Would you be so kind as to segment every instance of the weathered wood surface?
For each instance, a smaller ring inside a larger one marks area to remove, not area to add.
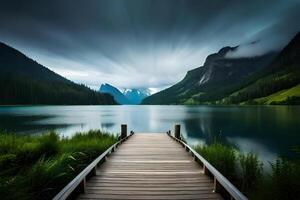
[[[185,150],[182,146],[172,139],[166,134],[146,134],[137,133],[119,147],[117,151],[113,153],[108,157],[106,162],[97,169],[96,176],[92,177],[86,184],[85,193],[80,195],[78,199],[222,199],[220,195],[213,192],[213,180],[203,174],[203,170]]]

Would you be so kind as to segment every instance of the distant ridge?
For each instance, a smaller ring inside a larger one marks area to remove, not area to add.
[[[59,75],[33,60],[29,58],[19,51],[5,44],[0,42],[0,104],[5,105],[14,105],[18,104],[25,105],[31,104],[62,105],[82,105],[115,104],[113,97],[107,94],[101,94],[95,91],[94,91],[83,85],[76,84],[69,80]]]
[[[150,95],[150,93],[149,89],[124,89],[122,93],[120,90],[113,86],[107,83],[100,85],[100,87],[99,92],[111,94],[114,98],[119,104],[136,105],[141,103],[143,99]]]
[[[115,87],[109,84],[105,83],[100,86],[99,92],[104,93],[106,93],[112,95],[116,101],[117,102],[120,104],[131,104],[129,100],[125,97],[121,91],[120,91]]]
[[[142,101],[144,99],[149,96],[150,96],[150,90],[148,89],[125,89],[123,92],[123,93],[128,100],[133,104],[140,104]]]

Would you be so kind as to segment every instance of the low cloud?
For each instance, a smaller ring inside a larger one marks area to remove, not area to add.
[[[188,70],[201,66],[209,54],[216,52],[224,46],[235,46],[240,45],[237,51],[231,52],[226,56],[230,57],[250,57],[281,49],[293,36],[300,28],[300,11],[299,1],[291,0],[269,0],[264,1],[256,0],[249,1],[231,0],[210,1],[188,0],[179,0],[175,3],[171,0],[141,0],[122,1],[100,0],[83,1],[57,0],[48,1],[32,0],[22,2],[15,0],[3,0],[0,6],[0,40],[18,49],[51,69],[76,82],[85,84],[93,88],[97,88],[104,82],[110,83],[120,88],[163,88],[173,84],[182,79]],[[254,44],[249,44],[253,41],[260,41]]]
[[[247,43],[241,44],[238,48],[233,51],[227,53],[226,57],[230,58],[251,57],[263,55],[270,52],[275,51],[279,51],[286,46],[291,39],[300,31],[300,20],[298,20],[300,16],[300,4],[298,3],[293,7],[287,10],[282,13],[282,17],[267,25],[257,30],[257,31],[250,35],[249,39],[246,39]]]
[[[279,51],[286,43],[279,43],[271,42],[271,46],[267,41],[259,41],[257,42],[256,42],[248,44],[243,44],[239,46],[234,50],[233,51],[229,51],[225,56],[227,58],[247,58],[259,56],[275,51]]]

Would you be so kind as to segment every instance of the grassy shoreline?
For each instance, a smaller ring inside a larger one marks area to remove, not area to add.
[[[193,148],[200,154],[236,186],[241,191],[250,199],[261,200],[297,200],[300,195],[300,159],[288,160],[279,156],[275,162],[269,162],[271,168],[271,172],[265,172],[263,169],[263,163],[259,160],[257,155],[253,153],[243,153],[231,146],[217,142],[211,144],[202,146],[198,145]]]
[[[52,199],[56,194],[91,162],[117,141],[117,137],[97,130],[92,130],[84,133],[77,133],[73,136],[69,138],[60,138],[58,134],[54,132],[39,136],[33,136],[0,133],[0,195],[2,200],[18,199],[23,200],[32,199],[36,200],[45,199]],[[203,146],[197,145],[193,148],[206,159],[234,184],[234,185],[251,199],[275,199],[287,199],[291,200],[296,199],[300,196],[300,163],[299,159],[293,161],[278,157],[276,161],[270,164],[271,168],[271,172],[267,173],[263,171],[263,164],[254,153],[243,154],[233,147],[217,142]]]
[[[11,199],[19,199],[23,200],[32,199],[51,199],[71,180],[93,160],[101,154],[113,144],[117,141],[117,137],[97,130],[93,130],[85,133],[76,133],[72,138],[60,138],[57,133],[51,132],[41,136],[27,136],[21,135],[0,133],[0,195],[2,200]]]

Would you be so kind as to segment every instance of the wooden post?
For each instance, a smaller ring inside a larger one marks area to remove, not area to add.
[[[97,168],[96,166],[98,165],[96,165],[92,170],[91,173],[93,176],[96,176]]]
[[[206,175],[209,173],[207,168],[203,163],[203,173]]]
[[[216,193],[220,192],[221,186],[217,179],[216,178],[215,176],[214,179],[214,188],[213,192]]]
[[[80,194],[81,193],[85,193],[86,182],[86,178],[83,178],[83,179],[78,186]]]
[[[122,124],[121,127],[121,139],[123,139],[127,137],[127,125],[126,124]]]
[[[175,126],[175,135],[174,133],[175,138],[176,138],[180,140],[181,139],[180,134],[180,126],[181,125],[177,124]]]

